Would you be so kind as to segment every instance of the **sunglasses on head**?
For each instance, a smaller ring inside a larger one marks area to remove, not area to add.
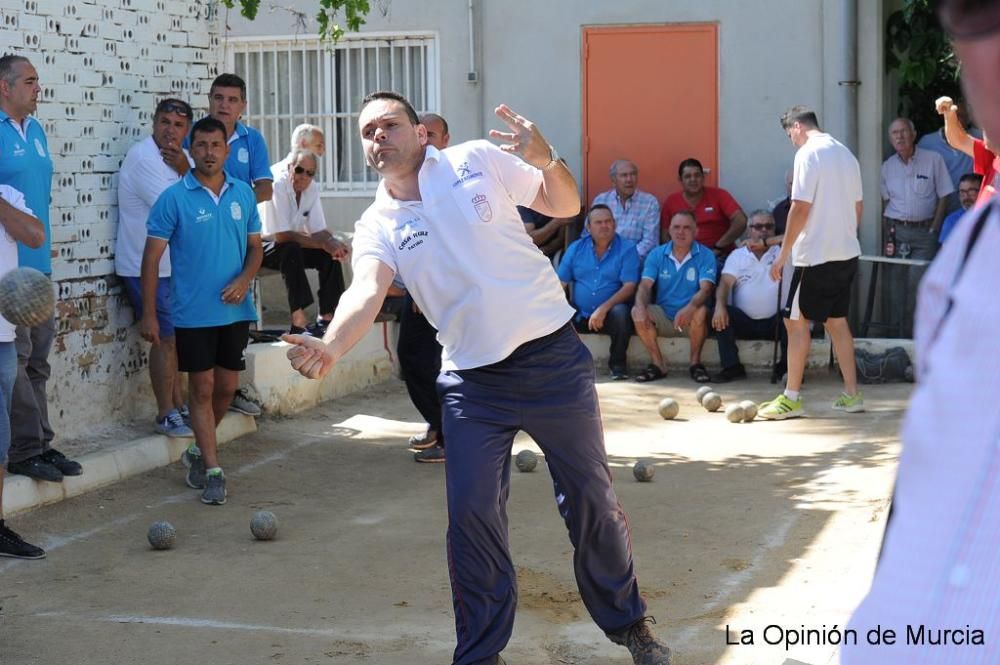
[[[296,165],[294,168],[294,173],[298,175],[306,174],[310,178],[315,176],[315,170],[307,170],[305,167]]]
[[[776,226],[772,223],[759,223],[750,225],[750,228],[754,230],[767,230],[772,229]]]
[[[189,106],[173,102],[167,102],[160,105],[157,110],[157,113],[174,113],[190,119],[194,116]]]

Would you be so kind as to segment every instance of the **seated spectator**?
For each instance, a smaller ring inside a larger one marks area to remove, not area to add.
[[[770,278],[770,269],[781,250],[780,243],[774,241],[775,222],[771,214],[765,210],[757,210],[750,215],[748,239],[744,246],[732,252],[726,261],[717,287],[712,325],[717,340],[722,368],[721,372],[713,377],[713,381],[721,383],[746,377],[746,371],[740,362],[736,339],[774,340],[776,329],[780,331],[782,352],[777,377],[785,372],[779,369],[786,365],[787,342],[779,312],[779,299],[780,283]]]
[[[704,168],[697,159],[689,158],[681,162],[678,169],[682,190],[670,195],[665,199],[660,213],[661,227],[661,242],[667,242],[670,222],[679,211],[692,210],[698,227],[694,241],[709,248],[720,259],[734,249],[735,244],[746,228],[746,216],[737,202],[725,189],[704,185]]]
[[[552,259],[567,246],[567,229],[575,223],[579,217],[553,218],[523,206],[518,206],[517,208],[526,231],[545,256]]]
[[[638,167],[628,160],[619,159],[612,164],[609,171],[613,188],[595,196],[591,206],[606,205],[611,210],[616,223],[617,232],[620,237],[635,243],[640,260],[643,261],[653,248],[658,244],[659,236],[658,226],[660,217],[660,209],[659,204],[653,195],[638,189]],[[588,234],[585,228],[582,235]]]
[[[959,220],[967,211],[973,207],[980,192],[983,180],[983,176],[973,173],[968,173],[960,177],[958,191],[960,208],[949,215],[943,221],[939,238],[939,242],[943,244]]]
[[[997,176],[1000,171],[1000,148],[992,143],[984,130],[982,140],[976,138],[967,132],[958,116],[958,108],[949,96],[936,99],[936,111],[943,116],[945,136],[950,146],[973,158],[973,172],[983,176],[982,185],[975,204],[990,200],[996,191]]]
[[[296,334],[306,332],[321,337],[333,315],[345,287],[340,262],[348,256],[348,249],[345,244],[335,239],[327,228],[317,185],[314,180],[319,161],[313,153],[296,148],[292,154],[284,171],[274,168],[274,198],[259,205],[264,243],[263,266],[280,270],[285,284],[291,317],[290,333]],[[319,315],[315,324],[308,325],[304,309],[314,302],[305,269],[316,269],[319,276]]]
[[[300,149],[310,152],[320,159],[325,155],[325,137],[322,129],[314,125],[305,123],[297,126],[293,129],[290,142],[291,146],[288,155],[272,167],[272,171],[284,172],[295,150]]]
[[[652,361],[636,379],[641,383],[663,378],[667,373],[667,367],[658,345],[657,337],[688,335],[690,342],[690,361],[689,374],[696,381],[702,383],[709,381],[710,377],[700,358],[703,344],[708,334],[708,303],[716,278],[717,268],[715,255],[706,247],[694,241],[696,223],[692,211],[682,211],[675,214],[669,225],[670,241],[654,249],[645,262],[632,313],[636,332],[650,355]],[[654,286],[656,299],[652,305]]]
[[[635,295],[640,269],[638,254],[633,243],[622,238],[615,231],[616,223],[610,208],[601,204],[591,208],[586,221],[589,235],[574,242],[567,250],[557,271],[563,286],[571,288],[571,301],[578,314],[573,319],[574,327],[580,332],[606,333],[611,337],[609,368],[613,380],[628,379],[626,354],[633,329],[629,305]]]

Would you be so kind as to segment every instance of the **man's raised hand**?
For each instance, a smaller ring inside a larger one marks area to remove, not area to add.
[[[496,130],[491,130],[488,135],[506,143],[499,146],[501,150],[517,154],[527,163],[538,168],[543,168],[551,162],[551,150],[548,143],[541,134],[536,125],[518,114],[505,104],[501,104],[495,110],[496,115],[510,128],[511,132],[503,132]]]

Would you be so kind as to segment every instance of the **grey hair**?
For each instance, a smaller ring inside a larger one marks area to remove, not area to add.
[[[609,171],[609,177],[614,178],[617,174],[617,172],[620,165],[625,164],[630,164],[636,168],[636,175],[638,175],[638,168],[635,163],[630,160],[626,159],[616,159],[611,165]]]
[[[8,54],[0,58],[0,79],[12,86],[16,81],[16,75],[15,66],[19,63],[25,63],[30,64],[30,60],[26,57],[13,54]]]
[[[748,215],[748,221],[752,220],[756,217],[764,217],[774,221],[773,213],[766,209],[760,208],[755,210]]]
[[[301,145],[308,139],[317,135],[323,136],[323,130],[317,126],[310,124],[301,124],[294,128],[291,137],[291,142],[293,149]]]
[[[897,122],[902,121],[907,124],[911,132],[916,133],[916,128],[914,123],[911,119],[906,117],[900,116],[895,119],[890,123],[890,127]]]
[[[320,160],[315,153],[307,149],[301,148],[293,148],[289,156],[289,166],[296,164],[301,158],[306,157],[312,159],[314,162],[316,170],[319,170]]]

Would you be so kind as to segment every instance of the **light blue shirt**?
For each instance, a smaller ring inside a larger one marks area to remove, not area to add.
[[[224,167],[227,174],[250,185],[259,180],[273,180],[273,176],[271,171],[267,145],[262,135],[255,129],[237,122],[233,134],[229,137],[228,142],[230,151]],[[184,147],[190,149],[190,136],[184,140]]]
[[[32,117],[27,117],[23,123],[24,135],[23,139],[14,120],[0,110],[0,184],[6,184],[22,192],[27,206],[45,227],[45,240],[42,247],[32,249],[18,242],[18,265],[34,268],[46,274],[51,274],[51,237],[49,217],[53,163],[48,149],[46,136],[40,123]]]
[[[663,308],[669,318],[673,319],[678,311],[686,305],[699,289],[701,280],[716,284],[717,261],[713,252],[703,245],[694,242],[684,262],[678,267],[672,257],[672,241],[652,249],[644,264],[642,279],[653,280],[655,287],[655,304]]]
[[[592,237],[580,238],[571,244],[560,262],[557,273],[561,282],[573,284],[573,303],[578,312],[578,317],[589,318],[598,307],[614,295],[626,283],[638,283],[640,268],[639,258],[634,243],[623,239],[616,234],[602,257],[597,257]]]
[[[248,185],[227,174],[225,184],[217,203],[212,193],[197,180],[191,170],[180,181],[166,189],[153,206],[147,224],[148,236],[169,241],[172,267],[171,286],[175,327],[188,328],[222,326],[241,321],[256,320],[256,311],[250,294],[241,304],[227,304],[222,301],[221,291],[243,270],[248,250],[248,236],[260,233],[261,225],[254,193]]]

